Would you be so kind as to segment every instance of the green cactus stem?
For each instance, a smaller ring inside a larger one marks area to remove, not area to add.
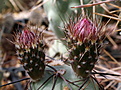
[[[48,67],[46,67],[44,76],[43,77],[39,82],[34,83],[34,82],[31,84],[32,90],[99,90],[98,87],[98,86],[95,81],[91,78],[85,79],[84,80],[79,78],[79,77],[76,76],[71,67],[72,66],[64,65],[66,64],[59,66],[51,66],[57,70],[57,72],[56,72],[50,68]],[[55,82],[55,86],[54,87],[54,82]],[[56,83],[55,81],[56,80]]]
[[[81,4],[80,3],[80,1],[78,0],[56,0],[54,3],[54,0],[50,0],[44,4],[44,10],[46,11],[49,22],[49,29],[52,30],[53,30],[53,31],[58,38],[60,39],[64,37],[64,33],[63,32],[59,27],[63,27],[64,25],[63,26],[63,21],[61,20],[67,20],[67,16],[70,16],[72,13],[73,12],[75,11],[78,12],[77,10],[81,10],[79,9],[72,9],[69,7],[73,6]]]

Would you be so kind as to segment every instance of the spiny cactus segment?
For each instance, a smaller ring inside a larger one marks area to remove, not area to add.
[[[17,49],[17,54],[19,58],[21,63],[27,72],[33,80],[34,81],[36,81],[40,79],[40,77],[41,79],[44,73],[45,67],[44,60],[45,62],[45,55],[43,51],[44,46],[41,36],[41,32],[37,31],[35,32],[28,28],[26,28],[21,32],[23,33],[18,33],[20,34],[16,35],[16,37],[15,41],[16,39],[15,45]]]
[[[69,59],[73,69],[76,73],[77,75],[82,77],[85,78],[89,76],[91,72],[94,67],[95,63],[97,62],[100,50],[101,44],[102,46],[101,41],[103,40],[101,40],[104,36],[104,32],[100,30],[102,29],[98,27],[96,23],[94,23],[87,17],[83,17],[80,19],[79,17],[77,20],[73,20],[71,19],[70,18],[69,23],[66,24],[65,29],[65,33],[69,49]]]

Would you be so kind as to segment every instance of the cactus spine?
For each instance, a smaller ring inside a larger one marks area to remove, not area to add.
[[[101,45],[100,43],[102,38],[100,37],[103,37],[104,33],[105,32],[102,32],[98,26],[96,26],[97,24],[92,22],[89,18],[85,17],[83,17],[80,19],[79,17],[77,21],[70,19],[69,24],[68,22],[65,28],[66,29],[65,32],[66,37],[68,44],[69,50],[70,48],[69,53],[70,51],[69,56],[69,58],[73,69],[76,73],[77,75],[82,77],[85,78],[89,76],[90,75],[93,68],[98,59],[99,54]]]
[[[40,77],[41,79],[44,73],[45,67],[44,60],[45,62],[45,55],[43,51],[43,47],[44,47],[43,43],[41,39],[41,33],[37,31],[36,32],[36,33],[30,29],[29,28],[25,28],[22,32],[23,33],[18,33],[20,34],[16,35],[16,40],[15,44],[17,49],[17,54],[19,57],[21,63],[27,72],[33,80],[34,81],[36,81],[40,79]]]

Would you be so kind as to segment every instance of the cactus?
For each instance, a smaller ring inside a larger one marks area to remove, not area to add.
[[[60,87],[58,90],[61,90],[67,88],[71,90],[77,90],[83,89],[87,90],[90,89],[91,86],[92,90],[99,90],[99,88],[95,81],[91,76],[91,73],[93,68],[95,64],[98,59],[100,49],[101,45],[100,43],[103,36],[104,36],[104,32],[99,28],[98,28],[96,23],[94,23],[87,17],[83,17],[82,19],[78,18],[76,22],[76,20],[73,21],[71,18],[69,21],[69,23],[66,23],[65,28],[64,34],[65,34],[68,44],[68,48],[70,49],[69,58],[70,59],[68,59],[72,67],[66,65],[54,66],[53,67],[49,65],[45,64],[45,63],[44,42],[43,42],[41,34],[43,34],[41,32],[32,30],[33,29],[28,28],[24,28],[24,30],[20,33],[16,35],[15,45],[17,49],[17,54],[19,58],[21,63],[29,75],[32,79],[32,81],[33,81],[31,85],[33,90],[46,90],[51,87],[52,89],[53,90],[57,90],[57,88]],[[73,83],[73,81],[77,81],[77,83]],[[51,82],[54,80],[54,81],[52,84]],[[76,73],[77,75],[74,74]],[[74,73],[73,71],[74,69]]]
[[[24,28],[24,30],[20,33],[16,35],[15,41],[15,45],[17,49],[17,54],[19,58],[21,63],[31,78],[32,80],[31,86],[33,90],[46,90],[51,87],[52,89],[53,90],[62,90],[67,88],[68,89],[72,90],[76,90],[80,88],[82,89],[83,88],[86,90],[92,88],[92,90],[98,90],[98,86],[94,80],[92,79],[94,78],[86,78],[81,80],[81,78],[76,76],[71,67],[67,65],[63,64],[65,65],[56,66],[52,66],[45,64],[45,55],[43,50],[44,48],[44,43],[41,37],[41,33],[37,31],[36,30],[36,34],[33,29],[28,28]],[[75,83],[73,83],[73,81],[78,81]],[[54,81],[52,84],[51,82],[54,80]]]
[[[105,34],[103,33],[106,31],[102,31],[98,26],[96,26],[97,24],[92,22],[88,17],[83,17],[80,19],[79,17],[78,19],[74,21],[71,18],[68,24],[66,25],[65,30],[66,28],[65,33],[68,44],[70,54],[69,52],[69,59],[71,63],[73,69],[76,73],[77,75],[82,77],[84,78],[88,77],[91,73],[91,72],[94,67],[94,66],[98,59],[99,55],[100,49],[102,46],[102,44],[101,43],[103,39]]]
[[[91,90],[98,90],[99,88],[91,74],[95,64],[97,62],[102,45],[102,39],[104,39],[105,31],[102,30],[97,23],[98,22],[94,22],[86,16],[73,17],[76,15],[74,13],[71,17],[73,18],[66,18],[66,15],[70,16],[74,10],[70,10],[70,7],[75,5],[79,5],[80,2],[71,0],[69,1],[60,0],[53,3],[53,0],[49,0],[44,6],[45,10],[47,13],[49,21],[49,25],[50,29],[54,31],[58,38],[60,39],[64,37],[66,38],[67,46],[69,50],[69,56],[68,60],[70,63],[72,67],[66,65],[62,66],[52,66],[54,67],[45,64],[45,55],[43,51],[43,45],[41,41],[42,37],[41,39],[38,34],[36,35],[30,30],[31,31],[27,30],[26,29],[21,32],[23,33],[19,35],[16,42],[16,46],[18,49],[18,56],[19,56],[24,67],[26,71],[30,71],[28,73],[33,80],[39,82],[31,83],[32,89],[42,90],[46,90],[52,86],[52,90],[56,90],[59,86],[60,89],[58,90],[62,90],[66,87],[71,90],[79,90],[84,88],[85,86],[85,90],[91,89],[89,88],[92,87],[94,88]],[[72,82],[75,80],[79,80],[80,81],[76,84]],[[60,27],[65,28],[65,29],[64,33],[63,31]],[[50,82],[54,80],[53,84]],[[49,70],[48,67],[52,67]],[[64,22],[64,24],[62,20],[66,21]],[[51,8],[48,7],[51,5]],[[75,71],[76,75],[74,73]],[[65,82],[65,84],[62,83]],[[49,66],[47,67],[44,66]]]
[[[19,57],[21,63],[27,72],[33,80],[34,81],[36,81],[40,79],[40,77],[41,79],[44,73],[45,67],[44,60],[45,62],[45,55],[43,51],[44,45],[43,46],[43,41],[41,39],[41,34],[40,32],[36,32],[36,33],[31,30],[32,29],[26,28],[21,32],[23,33],[19,33],[17,36],[16,34],[15,45],[17,49],[17,54]]]
[[[94,17],[92,21],[88,16],[86,13],[87,16],[80,16],[76,17],[74,13],[73,15],[72,12],[74,12],[78,9],[75,9],[71,10],[70,6],[74,6],[79,5],[80,1],[78,0],[54,0],[49,0],[44,6],[46,12],[49,19],[49,25],[50,29],[54,31],[58,38],[62,40],[62,37],[64,41],[64,37],[66,41],[65,43],[67,47],[69,52],[69,56],[67,60],[69,63],[70,61],[70,66],[69,66],[65,64],[56,66],[52,66],[45,60],[46,56],[44,50],[44,42],[42,39],[42,32],[36,31],[30,28],[26,27],[23,31],[16,35],[15,40],[15,45],[17,49],[17,54],[19,58],[21,63],[31,78],[33,80],[31,81],[29,89],[38,90],[99,90],[99,87],[103,90],[100,86],[99,84],[94,77],[92,73],[93,73],[93,69],[97,61],[100,54],[101,49],[103,45],[103,41],[105,37],[105,28],[103,28],[96,22],[100,22],[96,19],[94,22]],[[84,0],[84,4],[85,3],[89,2],[89,0]],[[55,60],[51,57],[49,62]],[[81,11],[77,11],[78,13]],[[70,17],[71,15],[71,18],[67,18]],[[90,10],[89,13],[91,12]],[[65,29],[64,31],[62,30]]]
[[[59,39],[60,40],[61,40],[63,44],[67,43],[66,42],[66,40],[61,39],[65,37],[65,36],[62,29],[60,28],[64,28],[64,24],[65,20],[67,23],[69,19],[67,19],[71,16],[72,17],[76,17],[74,13],[80,13],[81,11],[81,10],[79,7],[78,9],[72,8],[71,7],[80,5],[80,0],[50,0],[48,1],[44,0],[46,3],[42,6],[44,6],[44,9],[47,15],[49,23],[49,30],[52,30]],[[53,55],[57,52],[59,52],[63,54],[64,53],[68,51],[66,50],[64,44],[63,46],[59,47],[60,46],[56,46],[57,43],[58,42],[53,42],[56,44],[54,44],[55,46],[53,46],[53,47],[56,51],[56,48],[55,47],[58,47],[58,51],[54,52],[49,52],[51,57]],[[86,10],[87,10],[89,15],[92,14],[92,7],[87,7]],[[96,7],[96,11],[101,12],[103,11],[101,7],[97,6]],[[86,4],[90,2],[90,0],[83,0],[84,4]],[[59,51],[61,50],[62,47],[63,49],[63,51]]]
[[[107,32],[106,31],[98,22],[100,22],[99,19],[97,19],[93,17],[93,20],[89,19],[88,14],[86,17],[82,12],[82,15],[76,18],[72,17],[70,18],[68,22],[64,22],[66,23],[65,30],[65,37],[66,35],[65,41],[66,39],[68,43],[67,45],[69,49],[69,60],[73,69],[77,75],[78,76],[83,77],[81,78],[86,78],[91,76],[92,70],[99,57],[100,52],[103,46],[103,41]]]
[[[41,39],[38,34],[34,34],[31,30],[26,29],[21,32],[23,33],[18,36],[17,37],[16,46],[18,49],[18,54],[25,69],[33,80],[39,82],[32,83],[31,85],[33,90],[46,90],[52,86],[52,90],[57,90],[58,87],[60,87],[60,90],[64,89],[66,87],[71,90],[78,90],[82,89],[89,90],[87,89],[94,88],[91,90],[98,90],[99,88],[97,84],[96,83],[94,78],[92,78],[91,73],[94,66],[98,59],[100,49],[101,45],[100,43],[103,36],[104,36],[104,32],[102,32],[100,27],[98,27],[97,23],[92,22],[87,16],[74,17],[75,15],[74,13],[72,16],[73,19],[66,18],[66,15],[70,15],[74,12],[70,10],[70,7],[75,5],[79,5],[79,1],[72,1],[74,0],[66,1],[60,0],[55,2],[54,4],[52,0],[49,0],[44,6],[44,7],[47,13],[48,11],[49,26],[51,30],[53,30],[59,39],[66,37],[67,46],[69,50],[69,56],[68,60],[70,63],[72,67],[66,65],[62,66],[50,66],[46,64],[45,63],[45,55],[43,51],[43,45]],[[78,83],[70,83],[76,80],[78,80]],[[60,27],[65,28],[65,29],[64,33],[63,31]],[[62,20],[66,21],[64,24]],[[53,84],[50,82],[54,80]],[[51,4],[51,8],[47,8],[50,6]],[[47,68],[51,67],[51,70]],[[46,67],[44,66],[49,66],[47,67]],[[54,13],[57,12],[56,14]],[[66,24],[65,26],[63,25]]]
[[[39,82],[33,83],[31,84],[32,90],[80,90],[84,89],[85,90],[99,90],[98,87],[98,86],[92,78],[88,79],[88,80],[84,86],[81,85],[84,85],[82,84],[86,81],[84,80],[82,80],[78,77],[77,77],[70,66],[63,64],[65,65],[57,66],[53,66],[53,69],[54,67],[57,71],[58,72],[53,72],[55,71],[47,67],[46,68],[44,76]],[[57,80],[55,84],[54,89],[53,86],[56,79],[57,77]],[[78,88],[82,86],[82,88],[83,89],[80,89]],[[75,81],[77,81],[76,83],[72,83]],[[59,72],[60,74],[57,76],[57,75]],[[43,84],[44,83],[46,84]]]
[[[72,13],[80,13],[81,9],[79,9],[71,8],[71,7],[80,5],[80,0],[51,0],[47,1],[44,5],[44,9],[47,15],[49,22],[49,29],[53,31],[58,38],[60,39],[64,37],[65,37],[62,29],[61,28],[63,28],[64,26],[64,25],[63,21],[67,21],[68,23],[68,17],[74,17],[76,16]],[[89,15],[92,14],[92,7],[89,7],[85,9],[87,10]],[[96,7],[96,11],[101,12],[103,11],[101,7],[97,6]],[[84,4],[86,4],[90,2],[90,0],[83,0]],[[47,0],[43,0],[45,1]],[[61,27],[60,29],[59,27]]]
[[[87,85],[85,89],[86,90],[90,89],[90,87],[93,87],[92,90],[98,90],[99,88],[95,82],[95,81],[91,76],[92,69],[93,69],[96,62],[97,62],[101,46],[102,39],[104,35],[104,32],[100,30],[102,29],[99,27],[98,27],[97,23],[93,23],[88,17],[81,17],[81,15],[78,19],[76,16],[74,20],[66,18],[66,17],[68,13],[68,16],[72,14],[73,11],[70,10],[71,4],[73,7],[72,3],[76,3],[78,6],[79,2],[80,1],[72,1],[74,0],[68,1],[64,1],[60,0],[53,3],[53,0],[49,0],[44,6],[45,10],[47,13],[49,21],[49,28],[54,31],[58,38],[60,39],[64,37],[66,37],[66,38],[68,45],[67,44],[70,53],[69,54],[69,60],[68,60],[71,64],[72,68],[73,68],[74,72],[71,69],[70,66],[59,66],[59,67],[63,67],[62,70],[63,68],[66,72],[62,75],[59,74],[59,76],[53,76],[53,78],[57,77],[60,78],[56,81],[55,79],[54,83],[49,83],[54,80],[52,79],[47,80],[49,79],[48,78],[52,76],[52,74],[49,74],[49,72],[48,68],[46,68],[44,77],[43,77],[41,81],[32,84],[33,89],[42,90],[46,90],[51,87],[52,87],[52,90],[55,89],[55,90],[59,89],[60,90],[64,89],[64,86],[67,86],[69,90],[78,90],[82,89]],[[64,84],[62,84],[63,82],[67,83],[61,77],[66,78],[71,81],[76,80],[84,79],[84,82],[83,80],[77,83],[77,85],[80,87],[74,87],[68,82],[70,86],[70,88],[68,85]],[[64,33],[61,28],[58,27],[63,27],[66,29]],[[74,18],[75,15],[74,14],[70,17]],[[74,74],[68,74],[69,71],[73,73]],[[57,69],[58,66],[55,66],[53,67]],[[90,81],[89,85],[86,84]],[[64,19],[65,23],[63,23],[62,19],[63,21]],[[65,28],[63,24],[66,24]],[[76,77],[76,74],[75,76],[74,71],[77,75]],[[54,73],[56,73],[60,70],[56,70],[58,71]],[[46,80],[50,81],[48,83]],[[40,86],[42,88],[37,88]],[[68,69],[64,69],[67,68],[68,67]],[[45,81],[46,81],[46,82],[42,82]],[[77,18],[77,22],[76,20]],[[49,7],[50,6],[52,7]],[[70,23],[67,23],[68,22]],[[76,78],[73,78],[74,77]]]

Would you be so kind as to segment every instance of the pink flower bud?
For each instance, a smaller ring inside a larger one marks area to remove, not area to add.
[[[97,28],[93,22],[87,18],[82,18],[84,19],[79,20],[74,26],[71,32],[73,37],[80,41],[81,42],[85,42],[91,40],[92,41],[96,41],[97,37]]]
[[[29,46],[32,44],[30,43],[34,43],[35,35],[34,33],[28,30],[23,30],[22,33],[19,38],[19,42],[24,45]]]
[[[36,46],[34,45],[37,44],[39,40],[38,35],[37,35],[33,32],[27,29],[26,29],[22,31],[23,32],[17,35],[17,41],[16,39],[17,43],[18,47],[17,45],[18,48],[23,48],[28,49],[26,48],[30,49],[28,48]]]

